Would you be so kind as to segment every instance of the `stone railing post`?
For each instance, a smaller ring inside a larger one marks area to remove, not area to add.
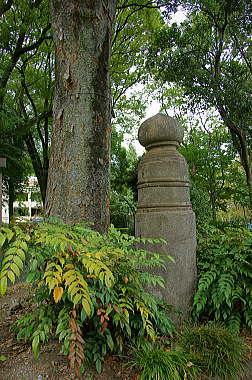
[[[184,318],[188,313],[191,305],[196,279],[196,246],[195,215],[191,208],[189,189],[189,184],[187,164],[184,158],[176,149],[183,138],[183,130],[176,120],[160,113],[142,122],[138,134],[140,143],[145,147],[147,151],[140,161],[138,171],[138,205],[135,222],[136,222],[135,231],[137,237],[162,238],[168,241],[168,245],[160,245],[149,248],[163,254],[169,254],[175,258],[175,265],[167,260],[167,271],[159,271],[165,280],[165,289],[152,289],[152,292],[169,304],[182,311]]]

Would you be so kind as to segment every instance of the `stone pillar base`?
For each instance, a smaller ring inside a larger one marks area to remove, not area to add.
[[[175,264],[169,261],[167,263],[167,270],[160,269],[156,269],[155,273],[162,275],[165,281],[165,288],[155,288],[151,289],[152,294],[157,296],[183,313],[183,319],[187,317],[192,303],[192,298],[195,289],[196,275],[196,261],[195,252],[196,248],[195,227],[195,214],[190,210],[183,211],[177,210],[169,210],[149,212],[138,210],[136,214],[136,236],[143,237],[159,238],[161,237],[166,240],[169,244],[148,245],[147,249],[163,254],[165,259],[166,254],[171,255],[175,260]]]

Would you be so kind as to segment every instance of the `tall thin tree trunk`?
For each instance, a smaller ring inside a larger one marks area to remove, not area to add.
[[[46,216],[55,216],[69,223],[76,222],[94,222],[94,228],[102,232],[106,232],[109,222],[109,188],[111,116],[111,98],[108,69],[110,56],[112,27],[115,12],[116,0],[50,0],[52,24],[56,49],[56,81],[53,116],[54,120],[51,155],[49,169],[46,203]]]
[[[13,182],[13,178],[11,177],[9,177],[8,180],[8,200],[9,216],[9,220],[10,222],[14,214],[14,210],[15,192],[15,187]]]
[[[38,182],[41,194],[43,205],[45,205],[46,191],[47,186],[48,168],[48,157],[42,161],[36,148],[35,142],[32,136],[30,134],[25,137],[25,141],[27,148],[28,152],[30,156],[35,174],[38,180]]]
[[[246,134],[244,130],[240,128],[230,121],[226,112],[223,106],[219,104],[218,110],[222,119],[228,128],[233,142],[233,144],[238,153],[240,157],[241,164],[243,168],[245,173],[249,199],[249,208],[252,209],[252,172],[251,167],[250,156],[248,148],[248,143]]]

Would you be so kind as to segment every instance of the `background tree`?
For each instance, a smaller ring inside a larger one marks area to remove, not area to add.
[[[19,121],[16,127],[16,133],[23,137],[27,151],[30,157],[36,177],[37,177],[41,193],[43,204],[45,201],[49,161],[52,117],[53,74],[54,66],[54,61],[51,50],[51,40],[48,45],[44,43],[44,51],[37,53],[32,59],[24,60],[21,65],[17,66],[19,74],[19,86],[14,90],[16,99],[16,111],[19,117]]]
[[[26,180],[27,176],[31,173],[31,166],[29,160],[23,147],[24,143],[22,139],[18,136],[14,137],[8,134],[9,133],[5,134],[3,130],[0,139],[0,157],[7,157],[6,167],[3,171],[4,192],[8,199],[9,218],[11,219],[14,214],[13,204],[15,200],[18,193],[22,192],[22,183]]]
[[[1,9],[1,14],[4,20],[1,24],[0,29],[1,40],[0,45],[1,49],[0,80],[0,128],[3,132],[2,137],[7,136],[6,145],[12,142],[15,146],[17,136],[23,148],[29,152],[35,173],[39,183],[43,202],[45,198],[49,155],[48,151],[49,143],[48,122],[51,112],[50,95],[42,96],[43,89],[49,86],[46,73],[53,70],[48,68],[48,57],[51,53],[50,40],[51,41],[48,4],[46,0],[40,0],[34,1],[30,0],[22,1],[15,0],[6,2]]]
[[[249,21],[250,5],[249,1],[205,0],[185,2],[189,18],[179,26],[175,24],[161,28],[156,35],[156,46],[153,46],[150,52],[150,67],[152,67],[156,77],[164,82],[173,82],[181,86],[192,110],[199,109],[203,111],[211,107],[216,110],[229,130],[234,146],[240,157],[241,164],[245,170],[251,205],[251,191],[252,187],[251,166],[251,66],[249,58],[249,50],[252,44],[248,37],[252,27]]]
[[[4,111],[4,107],[3,103],[7,88],[6,87],[12,73],[23,54],[33,54],[46,39],[51,38],[48,34],[50,27],[49,18],[49,14],[46,0],[28,0],[24,1],[14,0],[13,1],[1,2],[0,12],[0,16],[4,18],[4,22],[1,22],[0,27],[0,31],[1,39],[0,43],[1,59],[0,94],[0,112]]]
[[[237,191],[236,186],[230,179],[233,168],[233,162],[235,159],[235,153],[233,149],[227,129],[211,117],[210,120],[194,122],[187,131],[181,148],[181,152],[188,162],[191,182],[195,188],[200,189],[203,193],[207,194],[211,215],[210,219],[216,222],[217,218],[217,210],[227,210],[227,202],[232,198],[233,194]]]

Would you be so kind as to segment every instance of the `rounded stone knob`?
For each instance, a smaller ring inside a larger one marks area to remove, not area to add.
[[[178,121],[173,118],[169,116],[159,113],[154,116],[144,121],[141,125],[138,132],[138,138],[141,145],[148,149],[155,146],[166,145],[178,145],[182,142],[184,133],[183,128],[179,125]]]

